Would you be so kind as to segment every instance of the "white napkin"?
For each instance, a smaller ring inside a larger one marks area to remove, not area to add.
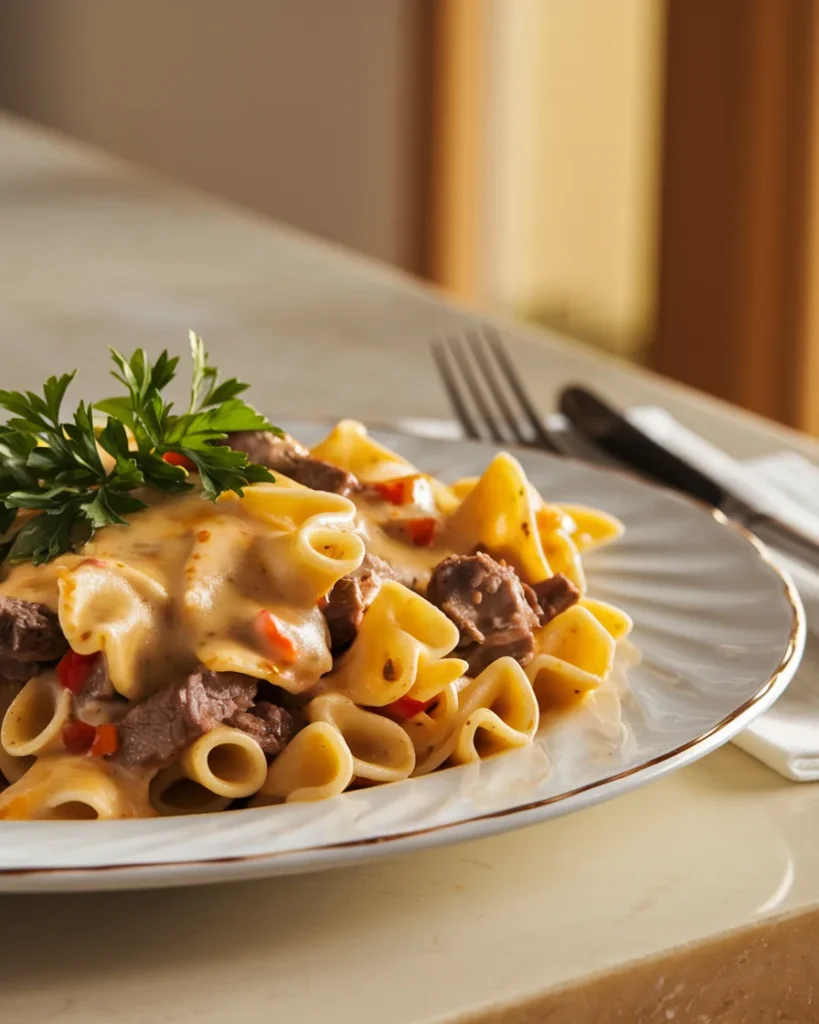
[[[797,453],[789,451],[741,462],[734,459],[679,423],[662,408],[642,407],[629,410],[628,417],[660,443],[728,486],[738,495],[776,513],[782,520],[819,534],[819,468]],[[777,703],[735,738],[734,743],[786,778],[801,782],[819,780],[819,574],[780,552],[773,553],[793,578],[805,607],[808,625],[808,638],[804,657],[795,678]],[[452,420],[403,419],[396,426],[407,432],[440,439],[463,437],[460,428]],[[549,428],[559,432],[565,425],[561,417],[555,415],[548,420]]]

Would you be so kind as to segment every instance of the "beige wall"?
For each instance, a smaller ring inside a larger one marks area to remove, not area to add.
[[[0,0],[0,104],[219,194],[401,266],[416,269],[420,253],[418,108],[421,78],[418,44],[420,0]]]
[[[488,105],[482,222],[481,273],[485,295],[497,302],[625,354],[635,354],[646,345],[655,327],[656,261],[664,11],[663,0],[485,0],[491,27],[487,48]]]

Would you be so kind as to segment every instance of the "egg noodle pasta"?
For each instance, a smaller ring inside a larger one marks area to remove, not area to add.
[[[95,820],[153,816],[154,812],[148,800],[147,779],[130,777],[98,758],[84,758],[63,754],[40,757],[20,780],[2,793],[4,817],[22,819]]]
[[[284,749],[271,765],[265,781],[252,801],[255,806],[286,801],[307,801],[324,799],[341,794],[353,781],[355,761],[350,750],[338,729],[326,722],[316,721],[305,726]]]
[[[34,756],[12,755],[0,742],[0,789],[3,788],[2,783],[12,783],[20,779],[34,762]],[[0,685],[0,724],[3,720],[10,705],[21,689],[19,684],[4,680]]]
[[[455,744],[451,757],[454,764],[480,760],[493,754],[527,745],[534,738],[539,719],[539,707],[531,685],[518,663],[510,657],[503,657],[492,663],[471,683],[461,691],[462,719],[456,731]]]
[[[497,453],[481,476],[444,484],[370,437],[363,425],[347,419],[310,451],[285,434],[229,426],[211,441],[182,443],[159,457],[141,432],[97,434],[112,474],[132,450],[144,480],[131,511],[112,489],[110,523],[94,527],[80,542],[58,537],[45,557],[8,558],[0,580],[0,805],[0,818],[74,820],[197,814],[331,798],[353,788],[391,783],[505,754],[535,742],[542,709],[559,708],[606,688],[618,646],[632,629],[628,615],[588,594],[583,557],[622,535],[623,525],[606,513],[538,495],[513,455]],[[266,423],[258,414],[235,411],[226,398],[225,422]],[[33,532],[31,515],[13,528]],[[246,473],[235,487],[228,473]]]
[[[62,749],[62,730],[69,719],[71,708],[71,694],[59,684],[52,672],[33,678],[24,684],[7,708],[0,727],[0,743],[5,753],[15,757],[38,756]]]
[[[327,684],[346,694],[355,702],[372,707],[383,707],[408,694],[422,701],[433,697],[448,684],[463,676],[467,665],[460,659],[442,657],[454,648],[458,640],[458,629],[445,615],[422,597],[397,582],[386,580],[364,616],[353,646],[341,657],[337,670],[327,679]]]
[[[312,700],[308,706],[308,716],[312,722],[326,722],[338,731],[352,756],[353,773],[356,778],[380,782],[399,781],[410,776],[415,766],[415,751],[407,731],[400,725],[384,716],[362,708],[341,694],[329,693]]]
[[[185,751],[181,759],[182,769],[188,778],[218,796],[234,799],[250,796],[261,788],[267,774],[267,764],[264,753],[256,740],[241,730],[224,726],[217,726],[193,742]]]
[[[198,782],[191,779],[186,775],[180,763],[176,763],[160,770],[150,780],[149,797],[151,806],[158,815],[167,816],[204,813],[225,810],[231,805],[231,798],[218,795]]]

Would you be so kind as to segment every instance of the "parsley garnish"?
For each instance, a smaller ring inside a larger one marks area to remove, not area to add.
[[[247,455],[223,444],[229,431],[278,430],[239,396],[249,387],[234,378],[220,383],[217,369],[209,365],[201,338],[189,332],[193,369],[190,403],[187,412],[177,416],[161,393],[174,377],[179,359],[164,351],[152,365],[142,348],[126,358],[111,348],[116,369],[111,372],[128,393],[90,405],[81,401],[69,423],[61,421],[61,405],[75,373],[49,377],[41,394],[0,390],[0,406],[13,415],[0,429],[0,534],[10,534],[20,508],[40,513],[30,517],[0,545],[0,558],[15,563],[31,560],[36,566],[87,542],[96,530],[109,525],[127,525],[127,516],[148,506],[131,492],[142,487],[173,493],[193,488],[186,470],[162,459],[168,452],[183,456],[197,466],[203,497],[213,500],[226,490],[242,494],[244,485],[274,479],[267,468],[249,462]],[[94,426],[92,407],[108,416],[101,431]],[[100,456],[101,447],[114,461],[107,467]]]

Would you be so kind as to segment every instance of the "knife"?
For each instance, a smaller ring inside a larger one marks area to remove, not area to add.
[[[580,435],[605,454],[641,475],[719,509],[725,516],[740,523],[764,541],[819,569],[819,537],[811,531],[795,527],[748,501],[660,444],[632,423],[619,411],[584,387],[572,386],[563,390],[559,398],[559,410]]]

